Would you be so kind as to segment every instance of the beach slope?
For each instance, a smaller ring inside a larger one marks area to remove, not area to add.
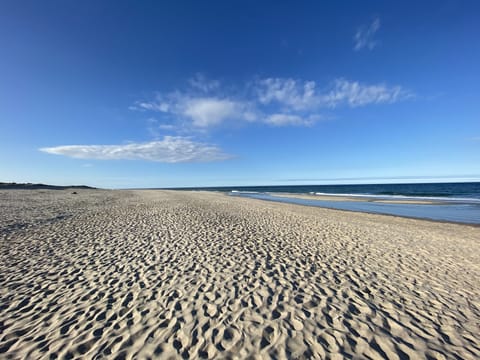
[[[480,358],[480,227],[333,210],[256,200],[206,192],[78,190],[76,194],[59,190],[2,190],[0,196],[0,357],[5,358],[159,358],[304,358],[475,359]]]

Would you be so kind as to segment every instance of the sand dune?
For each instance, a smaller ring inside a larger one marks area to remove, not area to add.
[[[145,359],[150,358],[303,358],[480,359],[480,228],[476,227],[273,203],[203,192],[79,190],[77,196],[67,191],[26,191],[0,191],[0,358],[44,358],[48,359],[93,358]]]

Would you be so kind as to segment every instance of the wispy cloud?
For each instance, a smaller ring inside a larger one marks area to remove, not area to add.
[[[189,138],[176,136],[165,136],[163,140],[140,143],[133,143],[118,145],[70,145],[42,148],[38,150],[48,153],[81,159],[116,160],[143,160],[167,163],[204,162],[208,162],[226,160],[232,157],[221,150],[217,146],[193,141]]]
[[[275,113],[277,114],[272,114],[266,117],[265,120],[266,123],[275,126],[286,126],[290,125],[297,126],[311,126],[321,118],[319,115],[311,115],[304,117],[297,115],[293,114]]]
[[[354,36],[354,50],[357,51],[361,50],[365,48],[371,50],[377,45],[377,41],[373,38],[378,30],[379,30],[380,26],[380,22],[379,18],[375,18],[369,26],[364,25],[358,28]]]
[[[157,93],[153,99],[146,101],[144,100],[135,102],[130,108],[131,110],[150,111],[161,113],[171,119],[175,119],[179,129],[185,130],[189,125],[192,130],[201,130],[210,127],[217,126],[227,121],[235,120],[246,121],[253,121],[255,117],[248,102],[225,92],[221,87],[220,81],[207,79],[204,75],[198,73],[192,78],[188,80],[189,87],[182,91],[175,91],[167,93]],[[172,124],[167,124],[168,128],[171,128]],[[163,124],[159,124],[158,127],[163,127]]]
[[[398,85],[392,86],[385,84],[365,84],[355,81],[339,78],[325,85],[321,86],[314,81],[306,81],[290,78],[261,78],[248,82],[237,88],[235,92],[230,91],[234,87],[227,87],[228,92],[219,81],[212,81],[198,75],[189,81],[190,86],[182,91],[176,91],[164,94],[158,94],[151,100],[137,101],[132,109],[143,111],[151,111],[165,115],[166,124],[159,123],[157,127],[166,126],[168,130],[173,130],[172,122],[177,125],[177,130],[203,131],[209,128],[221,125],[227,122],[245,123],[258,122],[273,126],[311,126],[321,118],[321,110],[326,109],[332,109],[343,106],[352,108],[371,104],[392,103],[414,96],[411,92]]]
[[[181,107],[179,113],[184,116],[191,119],[193,127],[207,127],[221,124],[226,120],[238,117],[243,118],[244,106],[242,103],[229,99],[224,99],[212,97],[210,98],[199,98],[185,99],[182,104],[176,104]]]
[[[205,75],[201,73],[198,73],[188,81],[192,88],[197,89],[203,92],[207,93],[217,89],[220,87],[220,81],[216,80],[208,79]]]
[[[331,107],[336,107],[344,104],[351,107],[356,107],[371,104],[390,103],[394,103],[398,101],[404,100],[413,96],[411,92],[399,86],[389,86],[385,84],[378,84],[372,85],[362,84],[358,82],[349,81],[345,79],[338,79],[334,81],[333,88],[325,94],[320,96],[320,101],[325,105]]]
[[[233,157],[214,145],[197,141],[191,136],[179,136],[189,134],[203,135],[207,129],[231,122],[247,124],[255,122],[274,127],[301,126],[312,126],[320,120],[331,117],[322,113],[342,106],[352,108],[374,104],[390,104],[414,96],[411,92],[398,85],[392,86],[384,84],[365,84],[340,78],[322,86],[313,81],[306,81],[289,78],[263,78],[248,82],[234,92],[226,90],[219,81],[208,80],[204,76],[196,75],[185,90],[166,93],[158,93],[150,100],[137,101],[130,109],[134,110],[154,113],[154,117],[147,118],[147,129],[154,141],[116,145],[69,145],[40,148],[42,152],[82,159],[119,160],[142,160],[168,163],[221,161]],[[177,136],[162,136],[171,132]]]
[[[194,128],[200,129],[219,125],[228,120],[242,120],[253,121],[254,115],[249,109],[249,105],[245,102],[232,98],[223,96],[200,96],[193,94],[176,92],[165,96],[158,95],[156,99],[151,102],[139,102],[135,104],[137,108],[159,112],[174,118],[181,123],[187,122]]]
[[[304,82],[289,78],[267,78],[258,80],[255,84],[255,90],[258,96],[258,99],[261,104],[269,104],[273,102],[277,102],[298,110],[299,110],[314,106],[316,101],[315,91],[316,83],[313,81],[306,81]]]
[[[270,78],[258,81],[255,88],[260,102],[264,104],[276,103],[295,110],[317,109],[326,107],[333,108],[342,105],[353,107],[362,106],[370,104],[389,103],[393,103],[414,96],[411,92],[399,86],[389,86],[385,84],[378,84],[370,85],[348,80],[341,78],[335,80],[323,90],[319,90],[315,81],[303,81],[287,78]]]
[[[135,105],[129,107],[130,110],[132,110],[147,111],[145,110],[154,111],[167,112],[169,109],[169,104],[165,102],[153,102],[139,101],[135,103]]]

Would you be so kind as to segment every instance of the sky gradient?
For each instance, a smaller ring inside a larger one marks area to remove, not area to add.
[[[187,1],[163,2],[149,1],[1,1],[0,6],[0,181],[84,184],[106,188],[361,183],[435,181],[480,181],[480,4],[476,1],[329,2]]]

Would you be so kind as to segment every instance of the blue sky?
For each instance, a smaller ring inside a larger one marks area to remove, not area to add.
[[[0,6],[0,181],[84,184],[109,188],[284,184],[315,184],[468,180],[480,180],[480,4],[476,1],[365,1],[320,2],[314,1],[171,1],[1,1]]]

